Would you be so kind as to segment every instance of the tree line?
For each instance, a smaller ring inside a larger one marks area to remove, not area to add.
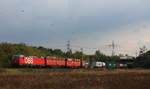
[[[73,53],[71,50],[69,52],[65,52],[60,49],[44,48],[46,47],[38,46],[39,47],[35,46],[31,46],[27,45],[24,43],[20,43],[14,44],[16,43],[12,44],[14,43],[1,42],[0,45],[0,67],[9,67],[10,65],[10,61],[13,55],[17,55],[34,56],[49,56],[60,57],[67,58],[82,59],[88,61],[105,61],[112,60],[117,61],[115,60],[120,60],[119,58],[121,55],[116,56],[118,55],[111,57],[113,56],[107,56],[98,50],[94,53],[96,54],[91,55],[87,55],[80,51],[77,51]],[[134,64],[133,66],[141,68],[150,68],[150,51],[148,51],[147,52],[146,47],[142,47],[144,48],[140,48],[140,52],[139,56],[135,58]]]
[[[31,46],[24,44],[26,43],[22,43],[12,44],[14,43],[1,42],[0,45],[0,67],[9,67],[10,65],[10,61],[13,55],[18,55],[33,56],[50,56],[59,57],[68,58],[81,59],[89,61],[96,60],[94,59],[102,60],[107,59],[107,56],[100,52],[101,51],[96,51],[95,55],[87,55],[82,53],[84,52],[78,51],[74,52],[74,53],[70,50],[69,52],[65,52],[60,49],[44,48],[46,47],[38,46],[39,47],[35,46]]]

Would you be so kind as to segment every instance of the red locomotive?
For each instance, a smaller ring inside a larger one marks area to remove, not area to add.
[[[50,57],[48,56],[44,58],[44,57],[29,56],[27,57],[23,55],[14,55],[12,58],[11,63],[13,66],[17,66],[21,67],[20,66],[24,67],[28,66],[29,67],[61,67],[76,68],[83,67],[85,63],[85,62],[79,59],[64,58]]]

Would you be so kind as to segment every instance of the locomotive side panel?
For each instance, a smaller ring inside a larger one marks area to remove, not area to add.
[[[33,65],[38,66],[45,66],[45,60],[46,59],[42,58],[33,57]]]
[[[68,68],[74,67],[74,63],[72,58],[71,60],[70,58],[66,60],[66,67],[70,67]]]
[[[46,60],[46,65],[49,67],[65,67],[65,63],[66,65],[65,60],[64,58],[49,57],[47,57]]]
[[[79,59],[75,59],[74,62],[74,66],[77,67],[81,67],[82,65],[81,60]]]
[[[46,60],[46,65],[50,67],[55,66],[57,65],[56,60],[56,58],[51,57],[47,57]]]
[[[65,67],[65,59],[63,58],[57,58],[57,66],[64,67]]]

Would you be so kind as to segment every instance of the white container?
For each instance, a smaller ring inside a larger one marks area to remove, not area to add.
[[[92,66],[95,67],[100,68],[105,66],[106,64],[103,62],[92,62]]]

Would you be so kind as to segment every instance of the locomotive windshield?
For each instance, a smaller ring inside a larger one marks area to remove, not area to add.
[[[19,56],[14,56],[13,55],[12,60],[19,60]]]

